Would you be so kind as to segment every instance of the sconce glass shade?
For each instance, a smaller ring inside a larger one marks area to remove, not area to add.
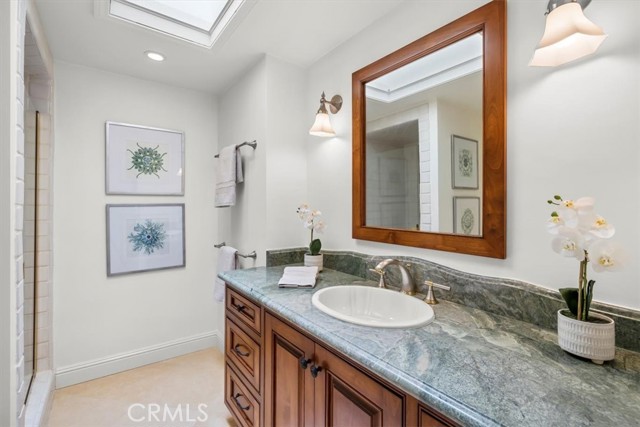
[[[550,12],[547,17],[545,31],[529,65],[534,66],[557,66],[577,59],[595,52],[607,36],[602,29],[586,18],[579,3],[573,2],[561,5]]]
[[[336,134],[332,127],[329,117],[328,113],[318,112],[314,123],[309,132],[310,135],[318,136],[323,137],[332,137],[336,135]]]

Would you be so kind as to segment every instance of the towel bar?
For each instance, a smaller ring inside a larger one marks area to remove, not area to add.
[[[252,141],[246,141],[236,146],[236,148],[239,148],[243,146],[250,146],[254,149],[256,149],[257,145],[256,139]],[[219,158],[219,154],[217,154],[213,157],[218,158]]]
[[[252,251],[252,252],[248,254],[244,254],[238,253],[237,256],[244,258],[249,258],[256,259],[257,257],[257,253],[254,251]]]
[[[252,251],[251,253],[247,254],[243,254],[239,252],[238,251],[237,256],[244,258],[248,258],[257,259],[257,255],[256,251]],[[226,246],[226,242],[223,242],[219,244],[215,244],[214,247],[219,249],[225,246]]]

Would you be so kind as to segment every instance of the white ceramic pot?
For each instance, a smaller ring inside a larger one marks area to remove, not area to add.
[[[570,312],[565,309],[558,310],[558,344],[564,350],[572,354],[589,359],[596,364],[601,364],[605,361],[614,359],[615,353],[615,323],[613,319],[598,313],[591,312],[588,317],[599,320],[603,323],[586,322],[572,318]]]
[[[304,257],[304,265],[307,266],[316,266],[318,267],[318,271],[322,271],[323,269],[323,254],[315,255],[305,254]]]

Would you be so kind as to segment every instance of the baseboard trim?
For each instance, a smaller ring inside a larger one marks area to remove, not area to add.
[[[219,349],[223,347],[219,331],[213,331],[144,348],[82,363],[63,367],[56,369],[55,380],[56,388],[61,388],[95,379],[171,358],[212,347]]]

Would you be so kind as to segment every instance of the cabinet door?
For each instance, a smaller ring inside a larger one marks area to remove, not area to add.
[[[372,427],[378,426],[395,427],[404,425],[404,401],[403,397],[368,375],[333,354],[320,345],[316,345],[315,354],[321,368],[315,379],[315,393],[316,405],[315,418],[316,426],[342,426],[357,427],[361,426]]]
[[[436,415],[435,412],[422,405],[419,405],[418,412],[418,427],[441,427],[456,426],[457,424],[449,421],[445,421],[444,417],[443,419],[435,418]]]
[[[266,426],[283,427],[292,427],[313,426],[314,398],[313,379],[309,373],[314,350],[314,343],[308,338],[268,313],[265,317],[265,339],[264,343],[265,355],[264,422]],[[302,361],[309,361],[304,369]]]

